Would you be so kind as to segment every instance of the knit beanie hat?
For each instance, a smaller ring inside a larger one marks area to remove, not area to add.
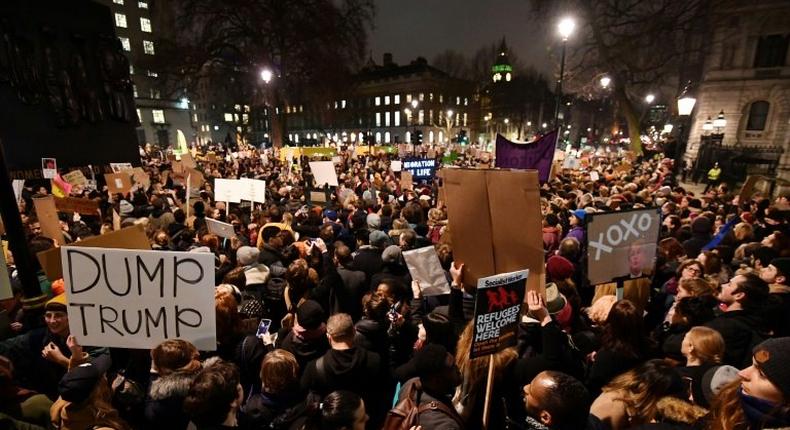
[[[704,374],[701,383],[701,388],[704,398],[708,405],[710,404],[724,387],[733,381],[739,378],[738,374],[739,370],[733,366],[727,365],[722,365],[709,368]]]
[[[790,366],[786,365],[790,362],[790,337],[769,339],[761,343],[754,348],[753,358],[756,365],[769,380],[781,391],[785,398],[790,397]]]
[[[571,277],[574,272],[574,267],[573,263],[564,257],[556,255],[548,258],[546,265],[546,271],[551,281],[552,280],[563,280]]]

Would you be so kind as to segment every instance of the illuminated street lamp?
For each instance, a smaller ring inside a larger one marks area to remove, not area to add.
[[[655,95],[651,94],[647,94],[645,97],[645,102],[648,104],[652,104],[655,99]]]
[[[713,120],[712,124],[713,128],[717,129],[718,130],[723,130],[726,126],[726,119],[725,119],[723,110],[720,112],[715,120]]]
[[[702,126],[702,130],[707,133],[708,133],[714,129],[714,126],[710,116],[709,116]]]
[[[271,70],[267,68],[262,70],[261,69],[260,75],[261,79],[265,82],[263,83],[269,84],[273,78],[273,74]]]
[[[601,88],[607,89],[609,86],[611,82],[611,78],[607,76],[604,76],[600,78],[600,85],[603,87]]]
[[[560,71],[556,87],[555,115],[554,116],[554,125],[558,127],[558,122],[562,90],[562,84],[564,73],[565,62],[567,41],[573,32],[576,25],[572,17],[564,17],[558,24],[558,31],[562,39],[562,46],[560,67]]]
[[[679,141],[676,147],[676,154],[674,154],[674,173],[677,174],[680,168],[682,154],[685,153],[688,138],[687,133],[686,118],[690,117],[691,114],[697,101],[692,92],[691,86],[691,82],[689,81],[677,101],[678,115],[685,118],[681,118],[678,129]]]

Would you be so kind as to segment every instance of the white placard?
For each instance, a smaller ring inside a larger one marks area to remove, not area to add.
[[[25,180],[23,179],[14,179],[12,183],[12,187],[14,191],[15,197],[17,202],[19,202],[24,185]]]
[[[217,236],[229,239],[235,236],[235,232],[233,226],[230,224],[219,221],[209,218],[205,218],[207,226],[208,232]]]
[[[564,160],[562,166],[562,168],[567,169],[578,169],[580,164],[579,159],[571,156],[567,156]]]
[[[333,162],[331,161],[310,161],[309,165],[315,179],[316,186],[320,188],[327,184],[330,186],[338,186],[338,181]]]
[[[402,169],[402,162],[399,160],[393,160],[391,163],[391,170],[394,172],[400,172]]]
[[[402,252],[403,256],[413,280],[419,281],[420,288],[424,296],[440,295],[449,293],[451,290],[437,254],[433,246],[429,246]]]
[[[214,255],[210,253],[129,250],[64,246],[60,248],[71,332],[81,345],[146,349],[153,348],[164,340],[178,338],[189,341],[199,349],[207,351],[216,349],[216,333],[214,293]]]
[[[240,203],[241,199],[241,188],[239,185],[239,181],[235,179],[226,179],[216,178],[214,181],[214,196],[216,201],[220,201],[234,203]]]
[[[332,163],[338,165],[342,164],[342,157],[340,156],[333,156],[332,159]]]
[[[239,180],[241,188],[241,199],[261,203],[265,203],[266,188],[266,184],[264,180],[260,180],[248,178],[242,178]]]
[[[597,181],[600,179],[599,172],[594,170],[590,172],[590,177],[592,181]]]
[[[119,173],[130,170],[133,170],[133,166],[129,163],[110,163],[111,170],[115,173]]]

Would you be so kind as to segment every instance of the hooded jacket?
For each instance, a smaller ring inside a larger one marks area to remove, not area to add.
[[[329,344],[325,334],[325,326],[314,330],[307,330],[296,324],[290,329],[282,329],[279,333],[278,338],[277,347],[291,352],[295,357],[301,369],[305,369],[309,362],[322,356],[329,348]]]
[[[189,418],[183,409],[183,402],[188,392],[189,388],[197,373],[175,372],[164,376],[155,376],[152,380],[146,397],[144,413],[146,421],[150,429],[186,429],[189,422]]]

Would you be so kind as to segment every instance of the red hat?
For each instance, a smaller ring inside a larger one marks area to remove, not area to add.
[[[574,272],[574,267],[573,263],[564,257],[556,255],[548,258],[546,265],[546,270],[549,280],[563,280],[571,277]]]

